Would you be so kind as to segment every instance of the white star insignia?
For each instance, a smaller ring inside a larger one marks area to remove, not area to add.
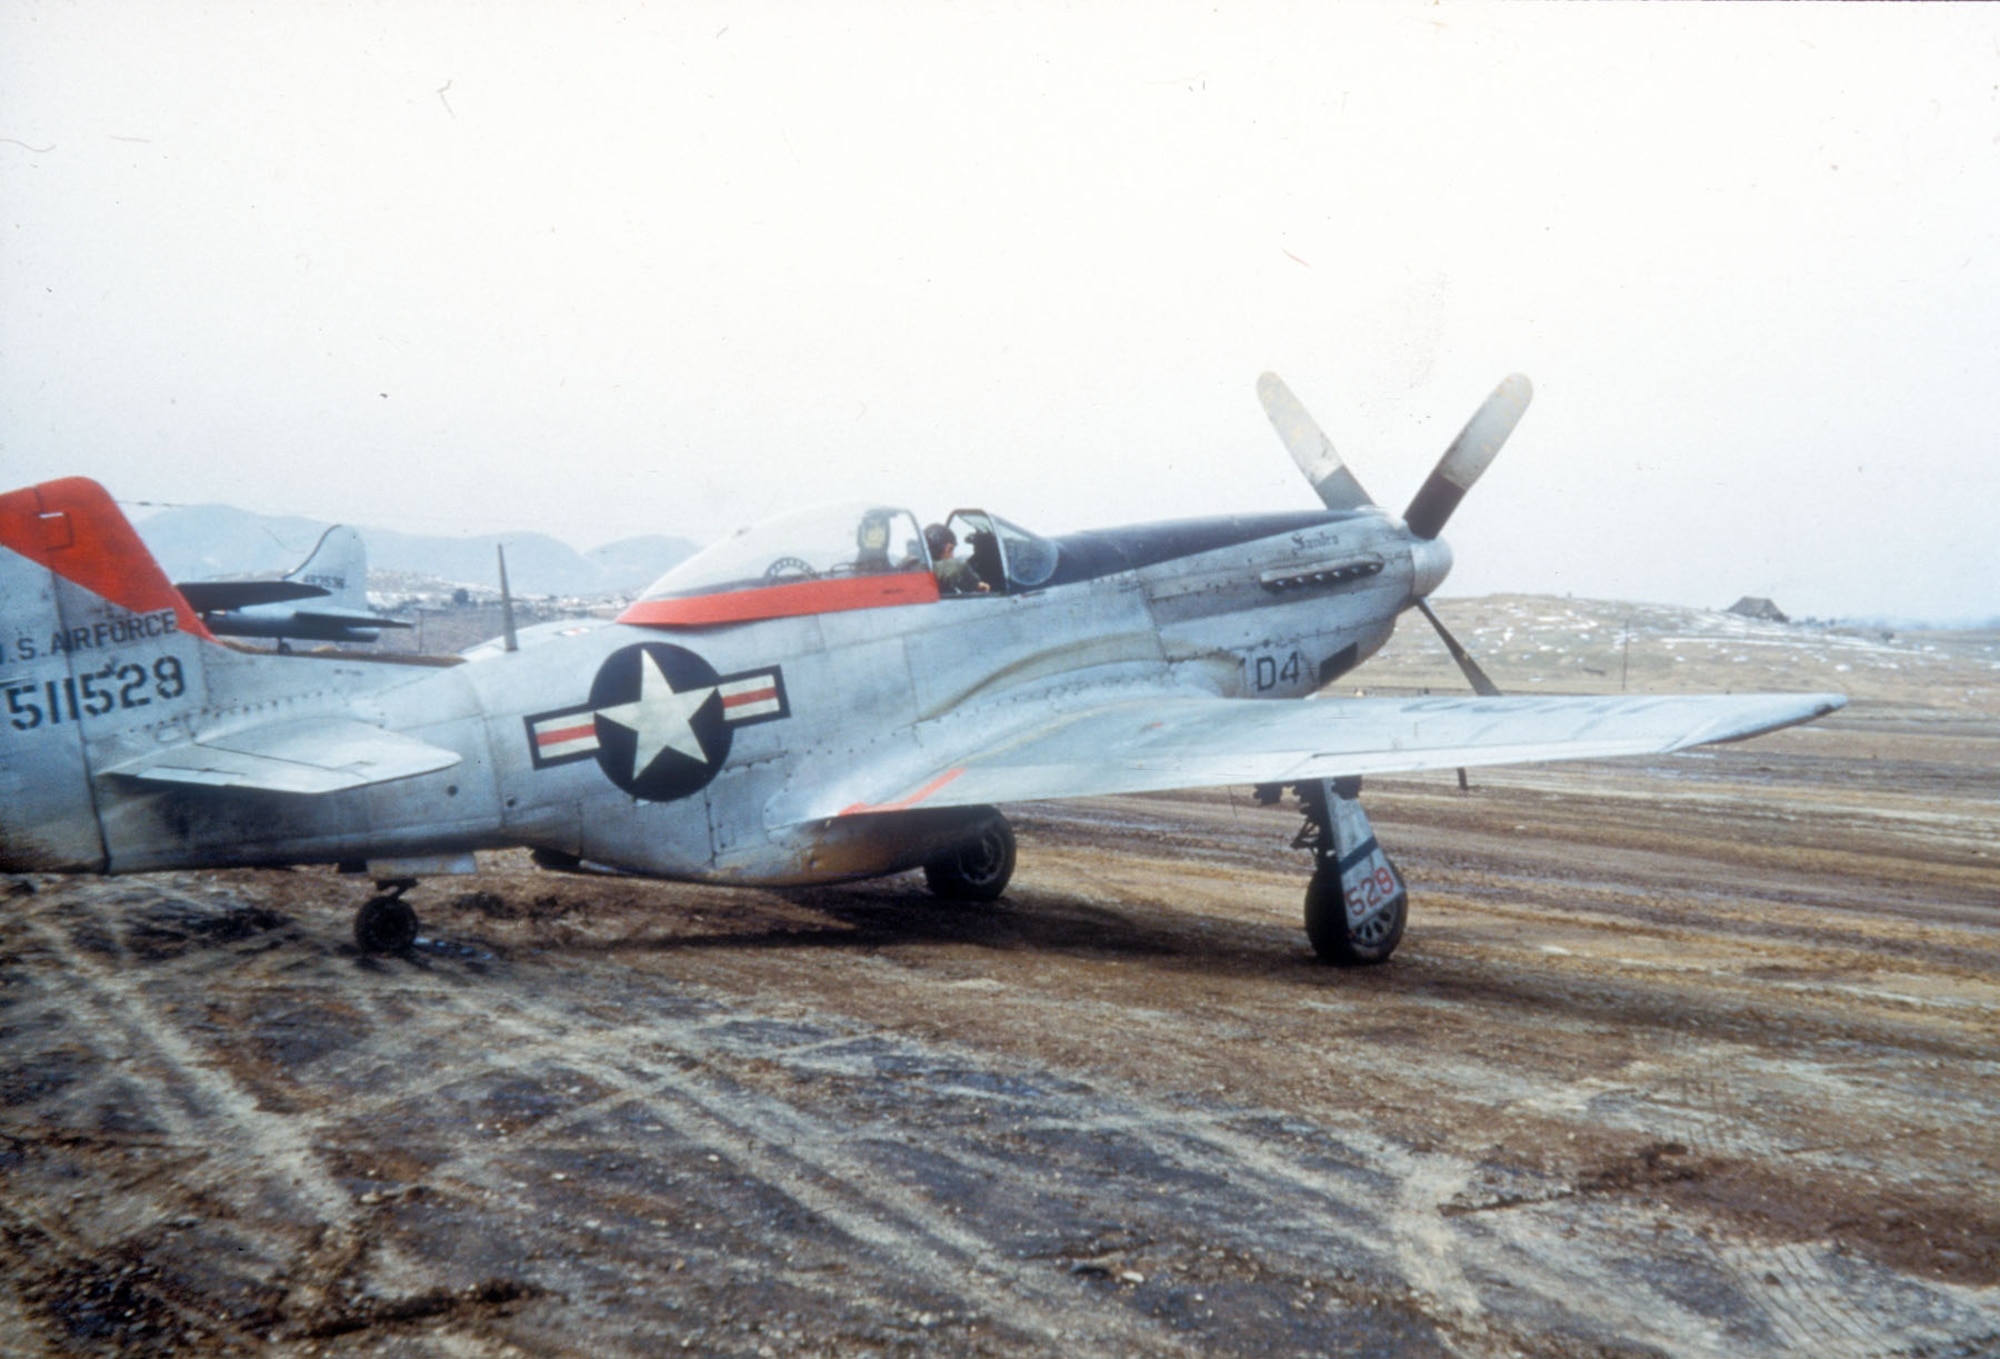
[[[638,700],[598,710],[597,716],[633,731],[637,737],[631,779],[638,781],[665,750],[673,750],[706,765],[709,760],[691,726],[691,718],[716,691],[713,685],[676,693],[650,651],[641,653],[641,689]]]

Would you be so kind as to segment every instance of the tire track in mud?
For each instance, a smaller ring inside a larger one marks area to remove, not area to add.
[[[1065,1078],[1032,1072],[1007,1078],[1070,1086],[1061,1095],[1037,1097],[1013,1132],[1121,1136],[1141,1143],[1179,1179],[1181,1210],[1219,1235],[1251,1240],[1264,1254],[1334,1261],[1381,1293],[1417,1289],[1417,1310],[1438,1328],[1435,1342],[1451,1349],[1519,1333],[1526,1312],[1569,1314],[1581,1261],[1565,1275],[1522,1269],[1525,1247],[1487,1223],[1474,1232],[1439,1211],[1465,1191],[1473,1166],[1458,1157],[1412,1150],[1347,1130],[1338,1133],[1345,1174],[1320,1173],[1272,1152],[1268,1143],[1232,1125],[1273,1113],[1162,1110]],[[828,1033],[825,1018],[780,1021],[776,1041],[742,1040],[771,1019],[754,1006],[684,1025],[601,1028],[588,1036],[587,1047],[629,1051],[635,1039],[660,1044],[697,1063],[697,1075],[651,1067],[635,1080],[623,1066],[579,1059],[579,1037],[547,1038],[577,1015],[522,1008],[497,1021],[517,1065],[551,1062],[588,1075],[617,1094],[535,1130],[545,1140],[591,1126],[609,1103],[635,1103],[683,1136],[789,1193],[907,1271],[926,1273],[1004,1254],[1003,1243],[943,1217],[937,1200],[908,1190],[884,1192],[883,1166],[870,1153],[879,1129],[835,1130],[819,1116],[718,1081],[731,1063],[774,1059],[793,1069],[818,1069],[855,1042],[881,1042],[881,1035]],[[1633,1297],[1633,1280],[1616,1259],[1598,1259],[1583,1270],[1627,1298],[1619,1313],[1634,1333],[1681,1345],[1707,1323],[1673,1303],[1670,1286]],[[1048,1291],[1042,1272],[1003,1270],[993,1288],[960,1294],[984,1311],[1015,1292],[1046,1300],[1038,1330],[1044,1339],[1076,1338],[1064,1293]],[[1020,1175],[1024,1164],[981,1147],[952,1146],[939,1154],[966,1172]],[[1531,1290],[1531,1307],[1509,1298],[1501,1316],[1492,1314],[1467,1270]],[[1262,1210],[1257,1225],[1185,1189],[1203,1181],[1228,1185],[1231,1196]],[[889,1040],[908,1064],[966,1065],[967,1055]],[[1096,1333],[1103,1343],[1159,1342],[1156,1334],[1122,1327]],[[1894,1316],[1859,1315],[1849,1329],[1879,1337],[1894,1326]],[[1838,1334],[1795,1322],[1792,1331],[1820,1343]],[[439,1175],[469,1175],[475,1162],[463,1159],[438,1167]],[[856,1202],[847,1212],[827,1196],[835,1184]],[[1570,1313],[1566,1325],[1590,1334],[1597,1329]],[[1744,1297],[1750,1312],[1765,1310],[1754,1296]]]
[[[174,1141],[187,1147],[216,1143],[240,1148],[253,1160],[271,1169],[266,1177],[283,1186],[277,1192],[296,1201],[296,1210],[334,1229],[342,1238],[353,1235],[355,1217],[349,1196],[323,1165],[298,1119],[265,1111],[252,1093],[228,1075],[225,1064],[185,1035],[174,1018],[146,997],[150,979],[121,947],[116,966],[106,966],[55,923],[35,914],[25,922],[75,989],[65,998],[65,1006],[84,1008],[93,1018],[86,1041],[108,1068],[152,1066],[167,1077],[147,1090],[149,1111]]]
[[[549,1041],[549,1019],[572,1020],[570,1012],[522,1009],[519,1015],[455,1004],[448,1008],[506,1040],[506,1050],[490,1059],[492,1071],[528,1070],[553,1061],[615,1093],[536,1125],[531,1134],[473,1157],[457,1156],[436,1168],[435,1177],[491,1185],[490,1164],[572,1131],[587,1135],[614,1107],[633,1106],[674,1132],[698,1154],[712,1154],[797,1203],[803,1210],[870,1250],[900,1274],[954,1281],[948,1286],[963,1302],[1008,1330],[1023,1330],[1049,1344],[1077,1343],[1102,1353],[1141,1340],[1157,1352],[1191,1354],[1196,1350],[1159,1334],[1138,1334],[1121,1318],[1081,1317],[1042,1271],[1021,1268],[995,1252],[991,1242],[941,1215],[938,1206],[889,1182],[871,1160],[848,1152],[860,1139],[831,1129],[805,1112],[735,1083],[719,1084],[710,1065],[721,1049],[700,1041],[705,1024],[674,1032],[677,1048],[700,1061],[701,1075],[676,1069],[671,1063],[648,1064],[634,1075],[633,1042],[660,1043],[657,1029],[610,1027]],[[622,1063],[596,1053],[610,1049],[627,1053]],[[852,1275],[842,1280],[842,1291],[852,1292]],[[876,1294],[877,1305],[891,1305],[889,1296]],[[734,1026],[734,1018],[716,1021],[715,1026]]]
[[[748,1087],[728,1074],[755,1062],[778,1061],[785,1069],[860,1077],[897,1063],[911,1071],[993,1076],[992,1058],[900,1038],[827,1016],[687,986],[665,1007],[650,992],[660,981],[638,973],[574,988],[597,998],[583,1006],[563,1000],[573,967],[604,970],[598,962],[556,961],[539,978],[458,972],[442,959],[416,974],[394,965],[350,978],[315,976],[312,989],[337,985],[368,1014],[371,1031],[396,1035],[400,1051],[423,1050],[455,1031],[482,1033],[478,1064],[452,1073],[463,1080],[548,1067],[585,1076],[608,1093],[540,1122],[507,1146],[445,1159],[431,1177],[505,1192],[491,1166],[547,1146],[581,1147],[602,1138],[610,1114],[626,1104],[643,1110],[700,1153],[710,1150],[796,1200],[886,1259],[883,1283],[866,1297],[870,1310],[905,1305],[913,1280],[954,1279],[965,1303],[1020,1327],[1015,1300],[1024,1293],[1034,1314],[1025,1330],[1053,1353],[1076,1345],[1182,1353],[1188,1347],[1141,1317],[1080,1314],[1058,1265],[991,1266],[1007,1249],[993,1234],[948,1218],[934,1195],[892,1185],[874,1148],[898,1127],[850,1126]],[[1491,1318],[1472,1275],[1528,1287],[1545,1326],[1576,1331],[1561,1302],[1585,1277],[1626,1292],[1619,1333],[1666,1341],[1689,1352],[1728,1353],[1727,1346],[1689,1343],[1708,1323],[1651,1290],[1636,1299],[1615,1258],[1575,1256],[1561,1274],[1524,1269],[1519,1232],[1470,1231],[1438,1210],[1467,1184],[1469,1163],[1341,1130],[1338,1171],[1311,1171],[1268,1134],[1242,1128],[1274,1112],[1167,1107],[1042,1071],[1012,1072],[1002,1060],[997,1081],[1023,1083],[1033,1093],[986,1095],[1020,1114],[1009,1130],[1027,1137],[1113,1134],[1149,1145],[1177,1182],[1224,1184],[1237,1206],[1183,1199],[1187,1216],[1275,1262],[1303,1256],[1344,1258],[1366,1282],[1349,1299],[1417,1286],[1416,1312],[1432,1320],[1430,1347],[1477,1354],[1529,1330],[1518,1301]],[[298,961],[265,955],[243,968],[232,957],[192,957],[170,966],[205,985],[255,985]],[[1851,1332],[1870,1335],[1870,1316],[1835,1327],[1804,1317],[1783,1328],[1801,1353]],[[940,1157],[968,1170],[1019,1174],[1033,1164],[946,1141]],[[377,1120],[411,1096],[407,1088],[340,1100],[346,1119]],[[162,1078],[175,1083],[205,1058],[185,1042]],[[103,1000],[104,1013],[158,1020],[158,1006],[135,1010]],[[851,1273],[829,1289],[843,1292],[858,1282]],[[74,949],[51,951],[70,969]],[[330,1122],[298,1121],[330,1135]],[[605,1017],[635,1008],[638,1019]]]
[[[933,1200],[895,1183],[875,1160],[858,1152],[887,1135],[881,1128],[841,1129],[729,1077],[722,1068],[743,1046],[717,1039],[766,1018],[703,1004],[704,1016],[691,1022],[608,1023],[515,994],[503,1010],[488,1009],[463,994],[423,991],[424,1010],[480,1027],[503,1041],[485,1069],[469,1077],[552,1068],[584,1076],[610,1093],[539,1122],[500,1145],[448,1158],[430,1175],[488,1188],[500,1183],[496,1167],[543,1146],[572,1151],[603,1133],[609,1114],[634,1108],[680,1139],[687,1154],[715,1159],[794,1200],[808,1214],[878,1255],[890,1272],[873,1300],[886,1308],[908,1301],[893,1294],[934,1289],[945,1279],[960,1300],[1009,1329],[1061,1345],[1082,1341],[1115,1349],[1143,1337],[1156,1353],[1188,1353],[1183,1342],[1103,1319],[1080,1317],[1059,1280],[1008,1259],[985,1238],[954,1221]],[[852,1044],[852,1034],[831,1034],[752,1050],[754,1060]],[[856,1292],[852,1273],[837,1286],[844,1296]],[[385,1111],[396,1102],[392,1096],[372,1106]],[[934,1281],[912,1289],[908,1280]]]
[[[1857,1009],[1869,1017],[1862,1031],[1878,1049],[1949,1050],[1976,1057],[1992,1032],[1992,913],[1934,906],[1907,887],[1890,903],[1878,892],[1824,879],[1805,889],[1811,906],[1802,906],[1798,881],[1764,868],[1747,883],[1717,853],[1707,876],[1729,882],[1727,894],[1684,923],[1660,917],[1622,874],[1582,886],[1564,882],[1561,906],[1503,907],[1489,894],[1440,903],[1435,883],[1427,899],[1479,916],[1512,918],[1528,924],[1642,935],[1693,946],[1712,945],[1718,919],[1741,958],[1726,966],[1592,958],[1593,970],[1609,961],[1645,971],[1687,974],[1743,1015],[1819,1046],[1860,1046],[1854,1024]],[[1524,1107],[1586,1119],[1617,1108],[1622,1125],[1668,1137],[1667,1146],[1696,1159],[1768,1163],[1804,1151],[1840,1153],[1852,1140],[1816,1146],[1796,1130],[1809,1126],[1815,1109],[1872,1106],[1869,1120],[1895,1128],[1909,1113],[1887,1105],[1866,1076],[1860,1083],[1816,1051],[1802,1071],[1797,1058],[1772,1059],[1769,1045],[1694,1038],[1675,1022],[1640,1024],[1657,1049],[1634,1079],[1594,1078],[1529,1097]],[[1872,1355],[1903,1351],[1916,1316],[1937,1315],[1891,1281],[1858,1279],[1858,1270],[1831,1271],[1822,1262],[1838,1258],[1836,1242],[1826,1239],[1759,1248],[1754,1270],[1734,1260],[1741,1250],[1712,1257],[1752,1311],[1770,1321],[1770,1346],[1811,1354]],[[1892,931],[1906,954],[1910,921],[1919,920],[1927,978],[1950,977],[1960,984],[1947,996],[1908,996],[1836,981],[1790,981],[1754,974],[1770,958],[1807,976],[1831,963],[1870,972],[1883,960],[1871,947]],[[1605,1011],[1667,1019],[1663,985],[1620,986]],[[1961,1326],[1991,1300],[1943,1283],[1929,1286],[1954,1300]],[[1548,894],[1547,882],[1522,870],[1502,880],[1530,899]],[[1952,1344],[1952,1325],[1921,1328],[1940,1345]],[[1898,1137],[1899,1130],[1873,1133],[1867,1141],[1878,1148]],[[1956,1108],[1955,1118],[1976,1115],[1982,1102]],[[1980,946],[1966,950],[1967,927]]]
[[[1719,1270],[1768,1324],[1775,1339],[1794,1352],[1834,1359],[1871,1359],[1893,1352],[1886,1338],[1897,1334],[1910,1321],[1893,1307],[1848,1300],[1856,1294],[1851,1278],[1840,1288],[1816,1260],[1831,1242],[1785,1242],[1762,1247],[1721,1244],[1712,1249]],[[1661,1035],[1662,1097],[1647,1101],[1658,1116],[1661,1133],[1699,1160],[1758,1161],[1784,1155],[1783,1138],[1751,1132],[1742,1115],[1746,1102],[1767,1097],[1762,1087],[1752,1090],[1736,1075],[1738,1064],[1753,1055],[1746,1045],[1691,1041],[1686,1034],[1666,1029]]]
[[[314,1145],[326,1122],[314,1114],[276,1111],[230,1074],[227,1047],[206,1045],[149,992],[193,981],[204,992],[219,968],[237,986],[242,955],[228,948],[196,948],[178,962],[160,964],[136,958],[123,931],[72,910],[17,909],[12,919],[55,970],[65,990],[29,999],[9,995],[5,1014],[11,1027],[59,1017],[64,1045],[85,1047],[98,1069],[41,1104],[44,1111],[86,1113],[92,1105],[148,1130],[142,1137],[81,1127],[67,1134],[75,1146],[151,1150],[156,1163],[110,1177],[109,1193],[54,1209],[8,1206],[17,1257],[44,1276],[28,1288],[95,1330],[105,1305],[127,1316],[172,1316],[188,1338],[241,1335],[245,1325],[286,1330],[327,1305],[320,1282],[350,1271],[364,1252],[372,1256],[372,1272],[387,1286],[415,1293],[425,1286],[427,1269],[389,1244],[368,1241],[362,1213]],[[139,1262],[192,1228],[201,1234],[169,1251],[180,1285],[164,1284],[156,1268],[130,1279]],[[223,1291],[194,1297],[181,1295],[192,1273]],[[178,909],[213,910],[216,903],[160,893]],[[239,1262],[204,1271],[195,1260],[206,1250]],[[131,1261],[107,1280],[100,1272],[121,1261]],[[133,1206],[148,1191],[158,1196],[143,1207]]]
[[[1645,1070],[1632,1079],[1592,1078],[1571,1088],[1569,1106],[1576,1115],[1614,1111],[1620,1124],[1665,1138],[1664,1147],[1698,1162],[1771,1163],[1808,1149],[1798,1131],[1810,1125],[1814,1109],[1839,1108],[1850,1115],[1880,1098],[1824,1059],[1774,1058],[1770,1033],[1798,1035],[1811,1047],[1825,1040],[1823,1014],[1837,1006],[1844,1014],[1843,1044],[1851,1047],[1864,1032],[1882,1049],[1933,1046],[1941,1019],[1955,1033],[1946,1042],[1961,1051],[1975,1052],[1991,1007],[1976,999],[1885,998],[1861,987],[1795,984],[1755,974],[1762,958],[1798,967],[1801,935],[1814,955],[1827,953],[1822,935],[1788,905],[1781,919],[1761,918],[1751,936],[1730,940],[1743,958],[1725,966],[1614,960],[1643,971],[1696,974],[1707,989],[1710,1008],[1722,995],[1743,1012],[1765,1016],[1765,1043],[1696,1037],[1678,1022],[1648,1025]],[[1757,1246],[1738,1244],[1709,1251],[1718,1271],[1770,1329],[1767,1348],[1846,1358],[1902,1353],[1915,1333],[1949,1345],[1952,1326],[1919,1327],[1916,1319],[1935,1320],[1937,1311],[1888,1278],[1864,1278],[1865,1270],[1828,1268],[1840,1248],[1830,1239]],[[1571,927],[1618,928],[1633,899],[1611,883]],[[1978,1316],[1983,1303],[1977,1294],[1940,1283],[1926,1286],[1963,1309],[1957,1320]],[[1692,923],[1683,928],[1639,927],[1658,938],[1697,941],[1704,933]],[[1614,1009],[1637,1016],[1657,1007],[1639,999],[1654,986],[1644,983]],[[1728,904],[1722,913],[1741,919],[1765,909],[1766,903]],[[1883,1107],[1870,1120],[1893,1126],[1910,1111]],[[1849,924],[1880,929],[1881,924],[1842,904]],[[1850,1144],[1838,1142],[1811,1147],[1821,1158]],[[1927,1012],[1922,1028],[1908,1021],[1911,1007]],[[1871,1140],[1886,1143],[1894,1133],[1877,1132]],[[1869,1017],[1857,1030],[1857,1008]],[[1496,913],[1483,901],[1472,909]],[[1869,957],[1849,949],[1850,961]],[[1534,912],[1501,910],[1524,918]]]
[[[1077,1312],[1076,1282],[1060,1273],[1061,1250],[1014,1259],[1006,1241],[968,1226],[937,1196],[896,1183],[894,1159],[881,1151],[900,1131],[865,1117],[851,1129],[748,1088],[725,1074],[728,1066],[782,1059],[792,1068],[843,1077],[874,1074],[883,1060],[915,1071],[938,1067],[980,1075],[962,1054],[940,1054],[820,1017],[780,1021],[738,1002],[703,999],[700,1018],[689,1022],[583,1023],[572,1009],[513,1000],[497,1011],[453,990],[442,997],[426,990],[424,1012],[441,1021],[476,1023],[499,1042],[485,1074],[546,1068],[583,1075],[611,1093],[540,1122],[500,1146],[446,1159],[426,1178],[501,1190],[516,1182],[495,1176],[500,1162],[516,1163],[537,1147],[562,1146],[573,1134],[594,1135],[618,1106],[633,1106],[686,1140],[696,1154],[711,1152],[778,1189],[886,1259],[892,1283],[907,1291],[910,1279],[954,1278],[962,1300],[1067,1352],[1080,1341],[1115,1352],[1139,1344],[1149,1353],[1186,1353],[1188,1344],[1141,1317],[1084,1318]],[[1011,1131],[1025,1137],[1117,1134],[1185,1143],[1174,1159],[1184,1177],[1206,1176],[1242,1191],[1245,1178],[1278,1180],[1283,1189],[1325,1191],[1337,1181],[1264,1157],[1252,1176],[1242,1174],[1255,1141],[1206,1117],[1098,1110],[1095,1092],[1060,1096],[1067,1116],[1051,1116],[1046,1090],[1031,1098],[980,1090],[980,1099],[1019,1111]],[[1020,1176],[1023,1161],[959,1144],[925,1152],[950,1165],[942,1178]],[[1338,1215],[1352,1232],[1358,1213],[1337,1203],[1337,1214],[1293,1205],[1283,1214],[1312,1245],[1324,1244],[1324,1219]],[[392,1096],[350,1105],[356,1115],[380,1116],[397,1102]],[[640,1062],[640,1053],[663,1044],[694,1069],[668,1061]],[[1369,1255],[1388,1252],[1385,1232],[1369,1231]],[[1001,1077],[1066,1085],[1062,1077]],[[776,1038],[745,1040],[775,1026]]]
[[[1993,1202],[1976,1125],[1993,1122],[1995,917],[1977,895],[2000,877],[1960,863],[1882,891],[1929,835],[1955,845],[1967,825],[1913,803],[1863,844],[1865,792],[1817,788],[1818,766],[1761,792],[1804,819],[1760,818],[1747,845],[1726,810],[1750,783],[1664,802],[1627,847],[1640,774],[1608,767],[1543,795],[1465,799],[1374,783],[1378,821],[1423,895],[1404,954],[1368,978],[1306,971],[1295,923],[1305,864],[1274,853],[1293,821],[1214,797],[1091,804],[1082,820],[1026,815],[1019,899],[994,923],[924,924],[915,891],[784,896],[563,885],[586,918],[558,930],[529,911],[457,916],[408,958],[361,961],[342,944],[346,893],[315,875],[162,875],[156,888],[61,885],[0,920],[0,1056],[70,1061],[69,1086],[40,1092],[26,1069],[3,1130],[46,1139],[19,1170],[0,1137],[0,1178],[15,1205],[62,1230],[1,1251],[0,1318],[48,1319],[17,1269],[91,1271],[104,1284],[192,1199],[208,1231],[295,1273],[290,1336],[398,1327],[378,1338],[418,1354],[573,1348],[650,1355],[681,1341],[713,1354],[1360,1352],[1457,1355],[1974,1353],[2000,1336],[2000,1297],[1982,1257],[1956,1274],[1927,1243],[1874,1257],[1894,1233],[1848,1234],[1839,1213],[1943,1212],[1956,1179],[1975,1229]],[[509,1314],[401,1307],[397,1282],[461,1286],[489,1269],[542,1290]],[[55,1138],[120,1098],[158,1129],[140,1158],[127,1131],[56,1147]],[[298,905],[312,923],[250,939],[209,926],[249,906]],[[261,1146],[318,1161],[310,1191],[258,1173],[228,1185]],[[216,1321],[214,1293],[179,1293],[180,1322],[256,1347],[251,1331]],[[1832,1213],[1760,1208],[1763,1193],[1833,1196]],[[504,893],[548,893],[552,881],[503,870],[486,881]],[[118,1211],[67,1207],[72,1169]],[[206,917],[123,910],[150,890]],[[347,1226],[319,1239],[322,1200],[347,1204]]]

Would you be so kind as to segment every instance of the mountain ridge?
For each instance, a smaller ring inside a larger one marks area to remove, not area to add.
[[[450,584],[497,588],[496,546],[505,545],[510,588],[523,595],[586,595],[635,591],[700,549],[700,543],[673,535],[646,535],[623,539],[583,552],[551,536],[531,531],[463,536],[421,535],[355,524],[366,544],[370,570],[430,577]],[[134,526],[169,576],[176,581],[232,576],[281,574],[297,568],[332,522],[307,517],[265,515],[219,503],[162,510]]]

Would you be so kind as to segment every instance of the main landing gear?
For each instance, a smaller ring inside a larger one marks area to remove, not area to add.
[[[411,878],[377,882],[382,893],[368,900],[358,909],[354,926],[356,943],[363,953],[400,953],[408,950],[416,941],[420,924],[414,909],[402,899],[403,893],[416,885],[418,879]]]
[[[1344,966],[1379,964],[1391,956],[1403,935],[1409,897],[1402,877],[1378,843],[1359,800],[1360,778],[1301,782],[1296,787],[1306,819],[1292,846],[1313,851],[1316,869],[1306,894],[1304,915],[1307,936],[1321,960]]]
[[[991,811],[979,825],[973,837],[922,865],[927,884],[933,894],[947,900],[982,902],[996,900],[1005,890],[1016,863],[1016,840],[1009,824],[999,811]]]

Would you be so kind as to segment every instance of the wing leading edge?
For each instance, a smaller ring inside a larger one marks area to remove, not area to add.
[[[901,760],[846,770],[829,785],[782,798],[770,807],[773,823],[795,823],[852,814],[1221,786],[1530,762],[1665,753],[1704,744],[1737,740],[1815,719],[1845,705],[1840,694],[1793,695],[1332,699],[1290,703],[1189,697],[1150,697],[1058,714],[994,740],[989,726],[953,757],[927,739],[923,768]]]

